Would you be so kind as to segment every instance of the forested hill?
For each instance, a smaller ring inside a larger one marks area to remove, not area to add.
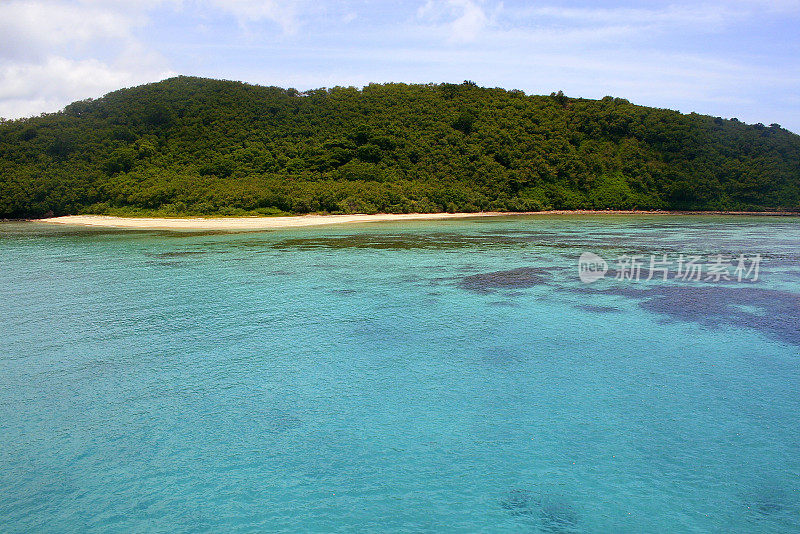
[[[547,209],[667,209],[800,210],[800,137],[775,125],[747,125],[737,121],[634,105],[623,99],[607,97],[601,100],[572,99],[560,94],[530,97],[519,91],[481,88],[472,83],[428,85],[390,84],[316,90],[308,92],[189,77],[181,77],[111,93],[100,99],[73,103],[59,113],[0,123],[0,218],[85,213],[238,214],[468,211],[491,210],[528,211]]]

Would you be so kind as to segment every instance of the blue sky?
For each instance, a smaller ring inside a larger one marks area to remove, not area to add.
[[[431,82],[473,80],[483,86],[497,86],[539,94],[562,90],[569,96],[597,98],[612,94],[645,105],[737,118],[749,122],[777,123],[800,133],[800,0],[752,0],[653,2],[608,1],[422,0],[391,2],[363,0],[72,0],[0,0],[0,116],[12,118],[54,111],[75,100],[101,96],[110,90],[184,74],[230,79],[302,89],[392,81]]]

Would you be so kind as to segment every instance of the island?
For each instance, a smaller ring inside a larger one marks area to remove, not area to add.
[[[635,105],[624,99],[608,97],[598,100],[566,97],[562,92],[530,96],[521,91],[479,87],[473,83],[410,84],[394,83],[300,91],[228,81],[181,76],[156,83],[116,91],[98,99],[74,102],[58,113],[0,122],[0,218],[36,218],[87,214],[129,217],[237,217],[318,214],[404,214],[514,212],[535,212],[551,210],[768,211],[800,212],[800,136],[780,127]]]

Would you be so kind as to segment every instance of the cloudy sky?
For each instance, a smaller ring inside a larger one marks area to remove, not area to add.
[[[419,0],[401,1],[353,0],[0,0],[0,117],[14,118],[58,110],[71,101],[100,96],[111,90],[183,74],[230,79],[302,89],[392,81],[431,82],[473,80],[481,85],[520,89],[538,94],[561,90],[570,96],[598,98],[608,95],[624,97],[636,103],[741,119],[748,122],[778,123],[800,133],[800,0],[705,0],[665,2],[615,0],[606,2],[538,0]]]

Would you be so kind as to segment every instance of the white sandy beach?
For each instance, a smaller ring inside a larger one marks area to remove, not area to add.
[[[233,231],[262,230],[342,224],[383,222],[392,221],[432,220],[489,217],[509,215],[509,213],[489,212],[481,213],[442,213],[420,214],[391,214],[317,215],[264,217],[172,218],[121,217],[98,215],[74,215],[35,220],[39,223],[82,226],[87,227],[171,230],[210,230]]]
[[[254,231],[287,228],[345,224],[401,221],[458,219],[529,215],[543,216],[552,215],[752,215],[775,216],[798,216],[793,212],[677,212],[622,210],[595,211],[591,210],[547,211],[519,213],[504,212],[452,213],[378,214],[327,215],[312,215],[265,217],[171,218],[123,217],[100,215],[73,215],[34,220],[38,223],[90,227],[153,230],[238,231]]]

